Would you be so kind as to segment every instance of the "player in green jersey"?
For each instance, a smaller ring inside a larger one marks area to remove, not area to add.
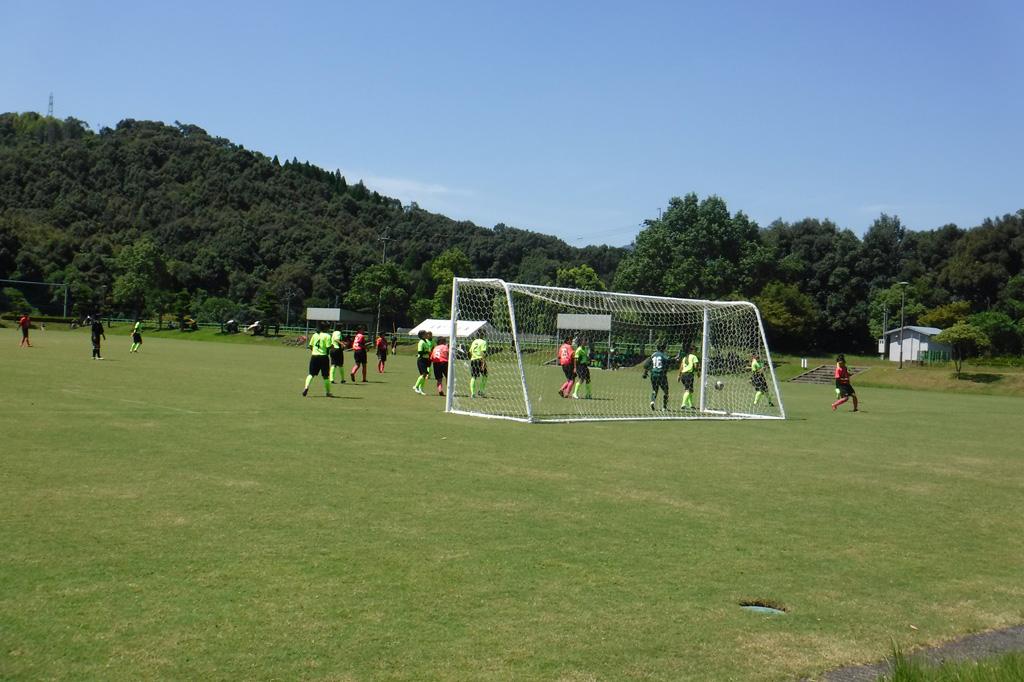
[[[576,378],[573,390],[573,399],[579,399],[578,391],[581,385],[585,385],[585,399],[592,399],[591,384],[591,379],[589,367],[590,361],[590,353],[588,341],[585,337],[580,342],[574,353],[574,358]]]
[[[684,388],[683,399],[680,409],[694,409],[693,401],[694,379],[699,367],[699,359],[694,353],[694,347],[691,345],[687,347],[687,352],[681,359],[680,369],[678,377]]]
[[[141,325],[141,321],[137,320],[132,331],[132,343],[130,349],[130,353],[134,353],[138,352],[142,344]]]
[[[764,365],[760,362],[758,353],[752,354],[750,369],[751,369],[751,383],[755,390],[754,405],[758,404],[762,395],[766,395],[769,407],[774,405],[768,393],[768,388],[764,373]]]
[[[416,350],[417,366],[418,376],[413,388],[413,391],[421,395],[425,395],[423,388],[427,380],[430,367],[430,354],[432,349],[431,340],[428,339],[427,332],[420,330],[417,335],[419,339]]]
[[[667,367],[669,359],[665,352],[666,346],[663,342],[658,344],[657,349],[645,362],[642,378],[646,379],[649,373],[651,378],[651,393],[650,408],[654,410],[659,389],[663,392],[662,411],[668,411],[669,389],[667,378]]]
[[[469,350],[471,372],[470,385],[470,397],[472,398],[477,396],[486,397],[485,391],[488,377],[488,371],[486,358],[488,346],[486,339],[481,337],[473,340],[470,345]]]
[[[326,397],[333,397],[330,390],[330,368],[329,353],[332,343],[331,335],[326,332],[327,327],[326,323],[319,323],[318,331],[310,336],[307,346],[311,352],[308,374],[302,394],[304,397],[308,394],[309,386],[315,375],[320,374],[323,379]]]
[[[331,346],[329,350],[330,366],[330,379],[331,383],[337,383],[340,377],[340,383],[346,383],[344,376],[345,372],[344,367],[344,356],[345,342],[338,324],[331,334]]]

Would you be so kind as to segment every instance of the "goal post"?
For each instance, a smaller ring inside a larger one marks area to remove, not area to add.
[[[529,422],[593,421],[652,419],[785,419],[785,412],[759,311],[751,302],[684,299],[511,283],[498,279],[453,279],[446,412]],[[556,360],[558,349],[566,340],[590,362],[563,394],[569,373]],[[668,359],[665,383],[643,378],[645,361],[661,346]],[[682,406],[685,386],[680,380],[679,365],[690,351],[700,359],[687,406]],[[483,344],[472,344],[477,338],[486,341],[486,353],[475,362],[470,356],[473,347],[479,356]],[[653,390],[659,395],[652,407]]]

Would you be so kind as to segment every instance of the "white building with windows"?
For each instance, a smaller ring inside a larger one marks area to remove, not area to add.
[[[904,362],[927,361],[949,361],[952,349],[949,345],[936,342],[932,339],[943,330],[934,327],[908,326],[887,330],[879,341],[878,351],[882,359],[887,358],[893,362],[899,362],[901,358]]]

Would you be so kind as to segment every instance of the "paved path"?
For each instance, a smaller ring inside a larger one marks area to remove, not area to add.
[[[914,658],[918,658],[937,664],[948,661],[974,660],[1015,651],[1024,651],[1024,625],[1012,627],[968,636],[936,647],[914,651],[909,654]],[[878,663],[837,669],[824,674],[820,679],[826,682],[876,682],[878,677],[892,672],[889,660]]]

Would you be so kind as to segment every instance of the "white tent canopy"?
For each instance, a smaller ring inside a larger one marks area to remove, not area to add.
[[[408,335],[414,337],[418,335],[419,331],[430,331],[434,337],[442,336],[447,337],[451,330],[451,319],[427,319],[408,331]],[[480,332],[487,333],[491,328],[487,321],[461,320],[457,321],[456,335],[459,339],[472,336]]]

